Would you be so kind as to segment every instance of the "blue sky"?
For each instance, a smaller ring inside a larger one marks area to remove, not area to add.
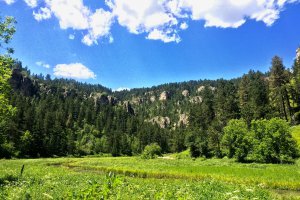
[[[146,87],[165,83],[204,79],[232,78],[238,77],[252,69],[264,72],[269,70],[271,59],[275,54],[283,58],[286,67],[291,67],[295,55],[295,51],[300,45],[300,1],[290,0],[244,0],[217,0],[211,1],[189,0],[111,0],[103,1],[81,0],[0,0],[0,16],[13,15],[18,22],[17,31],[11,45],[15,50],[14,56],[18,59],[34,73],[49,74],[53,77],[75,78],[80,81],[92,83],[99,83],[112,89],[125,88]]]

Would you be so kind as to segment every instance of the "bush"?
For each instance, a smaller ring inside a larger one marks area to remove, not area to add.
[[[242,119],[236,120],[238,119],[234,119],[229,121],[228,125],[224,128],[224,135],[221,142],[222,143],[224,154],[230,158],[235,158],[239,161],[244,161],[247,156],[250,147],[249,143],[247,123]]]
[[[257,162],[270,163],[287,163],[292,162],[294,158],[296,158],[298,153],[297,148],[296,141],[292,137],[289,125],[286,121],[278,118],[274,118],[270,120],[256,120],[252,121],[251,126],[252,135],[251,133],[252,145],[253,145],[250,157]]]
[[[153,159],[157,157],[162,155],[161,151],[161,147],[156,143],[155,143],[148,145],[145,147],[143,152],[141,156],[144,159]]]

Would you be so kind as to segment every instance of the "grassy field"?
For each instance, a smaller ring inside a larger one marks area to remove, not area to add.
[[[290,199],[300,199],[300,167],[298,162],[294,165],[240,164],[228,159],[216,159],[208,160],[198,159],[194,160],[190,159],[172,159],[172,157],[160,158],[152,160],[144,160],[137,157],[120,157],[118,158],[106,157],[98,158],[67,158],[45,159],[11,160],[0,160],[0,199],[121,199],[275,199],[279,198]],[[20,173],[23,163],[25,166],[22,176]]]
[[[300,159],[292,165],[259,164],[255,163],[245,164],[237,163],[229,159],[190,159],[187,152],[175,155],[168,155],[161,158],[150,160],[145,160],[138,157],[120,157],[116,158],[110,157],[65,158],[37,159],[0,160],[0,199],[82,199],[300,199]],[[293,137],[300,143],[300,126],[292,128]],[[24,171],[20,170],[24,164]]]

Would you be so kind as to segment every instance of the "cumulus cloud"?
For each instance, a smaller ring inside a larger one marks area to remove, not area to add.
[[[72,63],[70,64],[59,64],[55,66],[54,71],[54,75],[58,77],[68,78],[83,79],[95,79],[96,77],[96,75],[87,67],[80,63]]]
[[[117,92],[123,91],[127,91],[125,90],[130,91],[130,88],[125,87],[121,87],[116,89],[112,90],[114,91],[118,91]]]
[[[60,26],[62,29],[66,29],[71,28],[75,30],[79,30],[86,29],[89,27],[88,18],[89,20],[90,10],[84,5],[82,0],[45,0],[47,7],[51,10],[54,15],[59,21]]]
[[[33,13],[34,18],[39,21],[51,18],[53,16],[58,19],[61,29],[71,29],[83,32],[82,42],[89,46],[97,44],[99,40],[105,39],[109,42],[113,41],[111,30],[112,24],[115,22],[124,27],[132,34],[144,34],[146,39],[159,40],[165,42],[177,42],[181,41],[180,32],[189,28],[188,23],[190,20],[199,21],[203,21],[205,27],[234,28],[238,28],[247,22],[247,20],[253,20],[262,22],[268,26],[272,26],[276,20],[280,19],[280,14],[287,4],[300,2],[300,0],[210,0],[206,1],[202,0],[104,0],[109,9],[98,8],[94,11],[84,4],[83,0],[44,0],[44,7]],[[31,7],[37,6],[37,0],[23,0]],[[9,5],[16,0],[3,0]]]
[[[69,34],[69,38],[70,40],[74,40],[75,39],[75,35],[73,34]]]
[[[24,1],[29,7],[33,8],[37,7],[37,2],[38,4],[37,0],[24,0]]]
[[[42,61],[38,61],[37,60],[36,65],[39,66],[49,69],[50,67],[50,65]]]
[[[146,38],[150,39],[161,40],[165,42],[176,41],[180,40],[176,30],[177,29],[178,21],[174,15],[167,9],[165,5],[166,1],[149,0],[130,0],[132,1],[124,0],[112,0],[110,1],[106,1],[108,6],[112,9],[112,14],[116,17],[119,24],[127,28],[129,32],[136,34],[147,33],[148,35]]]
[[[14,3],[16,1],[14,0],[3,0],[6,4],[10,5]]]
[[[40,21],[51,18],[51,11],[50,9],[46,7],[43,7],[39,9],[38,12],[33,11],[33,15],[36,20],[39,21]]]
[[[279,15],[283,8],[287,3],[292,3],[298,0],[281,0],[277,1],[273,0],[221,0],[223,1],[215,0],[208,1],[190,0],[171,0],[176,2],[176,13],[190,12],[189,17],[193,20],[204,20],[206,27],[236,28],[244,24],[248,18],[264,22],[268,26],[272,25],[279,17]]]
[[[89,17],[89,23],[88,34],[86,34],[82,40],[83,43],[89,46],[90,46],[93,44],[98,44],[97,40],[102,37],[109,37],[110,40],[110,31],[111,25],[113,21],[113,17],[111,13],[102,9],[99,9]]]

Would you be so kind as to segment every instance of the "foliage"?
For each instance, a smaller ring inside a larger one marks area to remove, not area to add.
[[[235,157],[238,161],[245,161],[246,158],[249,150],[250,142],[248,136],[248,130],[246,122],[242,119],[238,120],[234,119],[229,121],[228,125],[224,128],[224,135],[222,139],[222,144],[225,155],[231,158]]]
[[[14,18],[12,17],[6,17],[5,20],[2,20],[0,16],[0,48],[4,48],[7,52],[8,53],[13,53],[13,49],[8,47],[4,47],[4,45],[9,43],[11,40],[16,30],[15,27],[16,22]]]
[[[292,137],[289,126],[287,122],[278,118],[274,118],[270,120],[260,120],[252,121],[251,127],[252,135],[251,141],[252,140],[253,148],[251,156],[254,160],[258,162],[273,163],[277,163],[292,162],[294,158],[296,158],[298,154],[297,150],[296,141]]]
[[[11,76],[11,70],[10,68],[13,62],[13,60],[8,56],[0,55],[0,157],[9,157],[13,155],[13,151],[14,147],[11,141],[7,141],[7,135],[6,133],[8,124],[7,124],[15,112],[15,108],[11,105],[9,101],[9,97],[11,90],[9,83],[9,80]],[[2,21],[0,17],[0,48],[4,48],[3,45],[9,43],[15,31],[15,26],[14,28],[15,21],[12,17],[8,17],[3,21]],[[14,51],[10,48],[6,48],[9,54]]]
[[[292,162],[298,156],[298,152],[296,142],[292,137],[288,123],[284,120],[277,118],[273,118],[270,120],[252,120],[250,129],[248,129],[247,125],[244,120],[233,120],[229,121],[228,125],[224,129],[224,135],[222,139],[222,143],[225,154],[230,158],[235,157],[239,161],[251,161],[267,163],[279,163]]]
[[[88,188],[78,191],[74,191],[70,194],[66,195],[65,199],[100,199],[102,200],[109,199],[114,196],[120,196],[120,194],[117,194],[115,190],[117,190],[118,187],[122,186],[123,181],[113,173],[109,172],[105,177],[105,178],[102,184],[97,182],[98,181],[89,181],[90,186]]]
[[[161,151],[161,147],[156,143],[152,143],[154,144],[147,145],[141,155],[142,158],[147,159],[152,159],[162,155]]]

